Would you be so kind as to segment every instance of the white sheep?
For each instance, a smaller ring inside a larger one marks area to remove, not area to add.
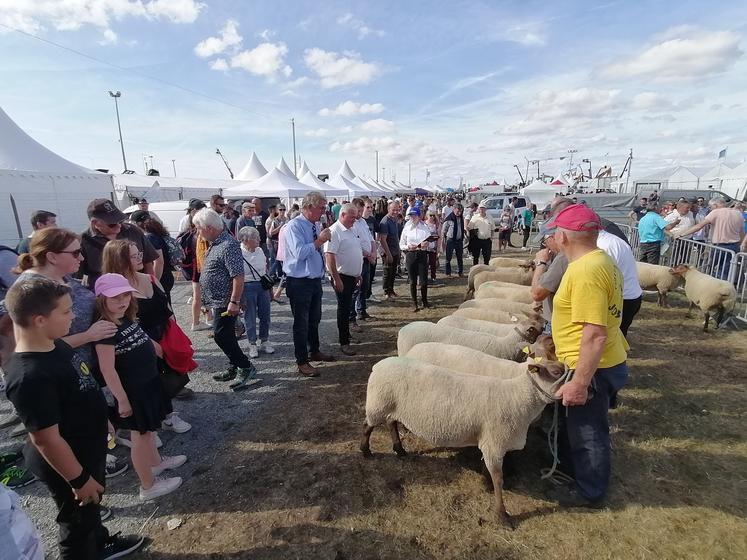
[[[473,286],[474,277],[481,272],[488,271],[493,271],[496,269],[488,265],[481,264],[477,264],[472,266],[469,271],[467,279],[467,291],[474,291],[474,284]]]
[[[496,298],[505,299],[530,304],[534,302],[533,297],[529,286],[521,286],[511,287],[491,285],[491,282],[485,282],[475,293],[475,299]]]
[[[688,316],[694,306],[698,306],[704,313],[704,332],[707,332],[711,311],[716,311],[716,329],[721,325],[726,311],[732,312],[736,304],[736,289],[730,282],[712,277],[688,265],[679,265],[671,270],[671,272],[685,279],[685,293],[690,303],[688,311]]]
[[[497,257],[495,257],[490,259],[488,265],[494,268],[507,268],[525,266],[529,266],[532,261],[525,258]]]
[[[529,317],[531,319],[535,319],[539,318],[539,313],[532,311],[513,312],[497,309],[470,307],[472,308],[460,308],[454,311],[452,315],[466,318],[475,319],[497,323],[516,323],[525,317]],[[485,301],[483,300],[473,300],[476,301]]]
[[[667,296],[668,292],[673,290],[681,283],[681,277],[672,273],[670,267],[640,262],[636,262],[637,273],[640,287],[644,290],[651,290],[656,289],[658,293],[658,305],[661,307],[668,307]]]
[[[501,358],[519,361],[523,359],[524,355],[522,351],[527,345],[536,341],[542,329],[536,324],[532,324],[522,329],[514,329],[504,337],[500,338],[487,334],[453,328],[422,321],[410,323],[401,328],[398,334],[397,344],[398,356],[404,356],[416,344],[426,342],[436,342],[465,346]]]
[[[502,339],[516,328],[522,329],[534,324],[527,319],[517,324],[513,323],[497,323],[489,321],[464,317],[456,315],[449,315],[441,319],[436,323],[439,325],[444,325],[452,328],[481,333],[489,334]],[[545,322],[535,321],[541,330]]]
[[[481,271],[474,275],[470,288],[469,282],[467,292],[465,295],[465,301],[472,298],[475,292],[481,284],[491,281],[497,281],[509,283],[517,285],[531,286],[533,272],[531,268],[507,268],[492,270]]]
[[[541,303],[526,303],[500,298],[481,298],[479,299],[470,300],[460,304],[459,309],[484,309],[517,313],[539,311],[543,308]]]
[[[400,456],[406,455],[399,435],[398,424],[402,424],[413,434],[437,446],[452,447],[478,446],[492,480],[499,522],[511,526],[511,519],[505,508],[502,492],[503,477],[502,462],[506,452],[524,448],[529,425],[553,399],[557,385],[565,373],[565,367],[560,362],[545,362],[528,365],[525,375],[503,380],[482,376],[468,375],[406,357],[390,357],[374,365],[368,381],[366,400],[366,428],[359,447],[366,458],[371,456],[370,435],[375,427],[384,424],[389,428],[394,451]]]

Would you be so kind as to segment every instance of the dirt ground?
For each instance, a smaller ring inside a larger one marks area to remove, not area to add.
[[[247,425],[233,425],[229,415],[221,427],[231,433],[216,449],[211,449],[181,492],[161,499],[168,517],[156,517],[146,530],[152,541],[140,558],[189,560],[263,558],[343,559],[540,558],[747,558],[747,442],[743,433],[747,424],[747,334],[739,331],[702,333],[698,319],[688,319],[682,296],[670,297],[672,309],[658,309],[649,295],[631,330],[630,383],[621,394],[622,405],[611,413],[614,453],[610,506],[602,511],[558,509],[544,498],[538,469],[549,464],[544,440],[532,433],[507,482],[506,507],[520,520],[513,532],[496,525],[493,496],[485,491],[476,452],[436,449],[406,433],[402,440],[410,455],[402,460],[393,455],[387,431],[379,428],[372,437],[373,458],[364,460],[357,448],[363,425],[366,382],[373,363],[396,352],[397,329],[414,320],[435,320],[450,313],[461,301],[465,280],[454,280],[430,292],[436,308],[414,315],[405,300],[371,307],[376,320],[366,321],[357,358],[322,366],[321,377],[298,383],[277,398],[263,401]],[[166,519],[180,516],[184,525],[173,531],[166,530]]]

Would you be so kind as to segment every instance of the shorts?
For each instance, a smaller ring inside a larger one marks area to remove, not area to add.
[[[499,232],[499,240],[504,241],[509,241],[510,239],[511,229],[506,229],[508,230],[503,230]]]

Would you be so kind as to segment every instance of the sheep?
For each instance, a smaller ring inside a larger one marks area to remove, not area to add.
[[[507,268],[524,266],[528,266],[531,264],[531,260],[528,260],[524,258],[496,257],[489,259],[488,267],[489,266],[495,269],[500,268]]]
[[[470,300],[459,305],[459,309],[483,309],[501,311],[505,311],[513,313],[519,313],[537,311],[542,310],[542,304],[535,302],[531,303],[526,303],[495,297],[493,298],[483,298]]]
[[[516,286],[515,288],[509,287],[491,285],[489,282],[482,285],[475,293],[475,299],[496,298],[505,299],[530,304],[534,302],[529,286]]]
[[[537,324],[531,324],[521,329],[515,328],[503,338],[498,338],[492,335],[448,327],[428,322],[419,321],[410,323],[401,328],[398,334],[397,344],[398,356],[404,356],[416,344],[426,342],[438,342],[446,344],[454,344],[471,348],[491,355],[495,357],[519,361],[524,359],[523,348],[536,341],[541,331]]]
[[[539,314],[533,310],[526,310],[519,312],[514,312],[496,309],[471,307],[472,308],[461,308],[454,311],[451,316],[456,316],[498,323],[517,323],[524,317],[528,317],[531,319],[535,319],[539,318]],[[485,301],[483,300],[473,300],[476,301]]]
[[[490,334],[496,337],[502,338],[509,334],[517,327],[521,330],[527,327],[531,324],[535,324],[541,331],[545,322],[538,319],[532,322],[527,319],[523,322],[518,324],[508,323],[501,323],[450,315],[439,320],[437,324],[467,331]]]
[[[544,362],[527,366],[527,374],[504,380],[464,374],[406,357],[389,357],[374,365],[367,384],[365,429],[359,445],[364,457],[371,457],[370,436],[375,427],[384,424],[389,428],[394,452],[401,457],[406,454],[399,435],[398,424],[405,426],[410,432],[434,445],[449,447],[477,446],[481,451],[493,485],[499,523],[511,527],[511,518],[506,510],[502,493],[503,476],[502,469],[503,458],[506,452],[524,448],[529,426],[547,404],[554,401],[554,394],[558,384],[563,380],[566,369],[560,362]]]
[[[474,287],[473,282],[474,278],[478,273],[486,271],[493,271],[496,269],[488,265],[481,264],[477,264],[472,266],[469,271],[467,281],[467,291],[474,291]]]
[[[688,265],[681,264],[669,271],[685,279],[685,293],[690,303],[688,311],[688,317],[693,307],[697,305],[704,313],[704,324],[703,331],[707,333],[711,310],[717,311],[716,322],[716,329],[721,325],[726,311],[732,312],[736,304],[736,289],[730,282],[718,279],[703,273]]]
[[[498,281],[507,282],[519,285],[530,286],[532,281],[533,273],[531,267],[527,266],[524,268],[506,268],[491,270],[483,270],[472,276],[471,284],[468,278],[468,288],[465,297],[465,301],[472,298],[475,292],[482,283],[489,281]]]
[[[681,277],[672,273],[669,267],[640,262],[636,262],[637,272],[639,283],[642,290],[651,290],[656,289],[658,293],[658,306],[663,307],[668,307],[667,296],[668,292],[674,290],[681,282]]]

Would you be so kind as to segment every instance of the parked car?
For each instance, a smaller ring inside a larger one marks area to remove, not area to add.
[[[529,198],[523,195],[518,195],[514,193],[505,193],[507,194],[496,195],[487,197],[484,201],[488,215],[497,221],[500,219],[503,208],[508,206],[513,198],[514,197],[518,197],[514,211],[514,219],[518,218],[525,207],[531,204],[531,202]]]

